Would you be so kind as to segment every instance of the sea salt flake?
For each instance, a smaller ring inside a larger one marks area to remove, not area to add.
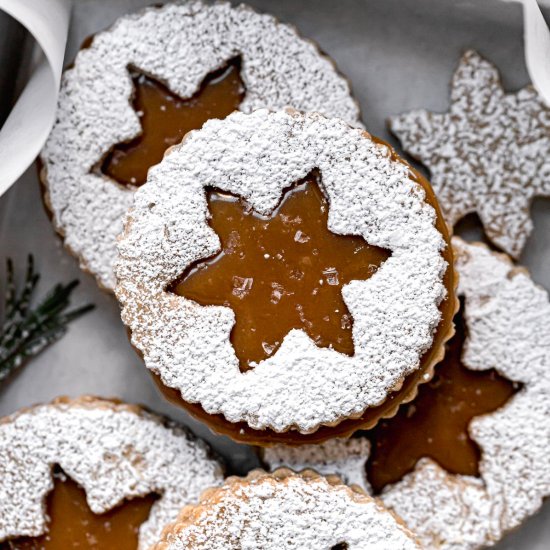
[[[226,253],[234,253],[236,250],[240,245],[240,236],[238,232],[234,230],[230,232],[228,236],[227,241],[225,248]]]
[[[291,293],[286,292],[283,286],[278,283],[274,282],[271,284],[272,288],[271,299],[270,301],[275,304],[279,303],[280,299],[285,295],[291,294]]]
[[[279,345],[279,341],[272,344],[266,342],[262,342],[262,347],[265,353],[269,356],[270,356],[277,347]]]
[[[344,331],[345,330],[351,329],[352,325],[352,321],[350,316],[346,314],[343,314],[341,318],[341,327]]]
[[[295,232],[294,241],[303,244],[303,243],[307,243],[310,239],[308,235],[304,233],[300,230],[299,230]]]
[[[337,286],[339,283],[338,271],[334,267],[330,267],[322,271],[324,272],[323,273],[327,283],[332,286]]]
[[[233,284],[232,294],[237,297],[241,299],[245,298],[249,293],[252,288],[253,284],[253,278],[247,277],[233,276],[232,280]]]

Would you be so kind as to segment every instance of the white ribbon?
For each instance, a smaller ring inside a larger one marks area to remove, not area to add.
[[[526,64],[530,77],[535,88],[547,104],[550,105],[550,32],[536,0],[522,0],[523,5],[524,23],[524,47]]]
[[[41,49],[41,57],[20,97],[0,131],[0,196],[8,189],[34,160],[40,151],[53,125],[68,30],[71,0],[0,0],[0,8],[17,20],[33,35]]]

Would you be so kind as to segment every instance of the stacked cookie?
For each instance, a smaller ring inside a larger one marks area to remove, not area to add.
[[[422,112],[393,118],[389,126],[433,172],[436,194],[422,174],[397,155],[391,146],[365,131],[348,84],[328,58],[290,27],[246,7],[192,1],[151,8],[122,18],[87,42],[63,77],[56,122],[41,156],[41,182],[53,223],[69,249],[104,289],[115,293],[132,343],[164,396],[203,422],[214,432],[258,448],[266,470],[223,481],[223,469],[204,445],[178,426],[138,407],[93,398],[63,399],[16,413],[0,423],[0,539],[10,548],[256,548],[479,548],[492,544],[536,511],[550,491],[550,433],[548,297],[521,268],[482,245],[451,238],[448,226],[479,204],[475,186],[487,176],[492,197],[512,164],[524,175],[518,132],[496,135],[503,154],[483,158],[482,141],[462,147],[467,125],[504,129],[514,113],[546,109],[531,89],[514,100],[488,94],[482,83],[496,85],[494,70],[474,53],[465,55],[455,79],[452,117]],[[496,243],[517,256],[528,228],[523,217],[502,209],[488,222],[487,233]]]

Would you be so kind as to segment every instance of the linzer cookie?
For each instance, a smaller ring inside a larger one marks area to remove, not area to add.
[[[150,170],[147,184],[139,189],[119,242],[118,283],[116,293],[133,342],[165,393],[219,432],[242,441],[260,443],[318,441],[371,426],[415,395],[417,385],[430,379],[434,364],[441,359],[456,307],[452,256],[446,227],[428,183],[395,155],[390,147],[342,121],[294,111],[258,110],[251,114],[234,113],[222,121],[208,121],[201,130],[189,133],[181,144],[171,149],[160,164]]]
[[[61,398],[52,403],[23,410],[0,421],[0,548],[29,550],[38,548],[48,550],[76,548],[131,550],[147,548],[158,539],[164,527],[175,519],[183,506],[196,500],[205,489],[220,483],[223,477],[221,467],[210,455],[207,446],[175,425],[138,407],[89,397],[76,399]]]
[[[155,546],[154,550],[206,549],[211,550],[254,548],[265,550],[326,548],[358,550],[396,550],[420,549],[420,545],[412,533],[393,515],[359,489],[345,486],[336,477],[324,478],[311,471],[300,474],[281,469],[271,474],[255,470],[246,478],[229,478],[222,487],[205,492],[198,505],[184,508],[177,521],[165,530],[161,541]]]
[[[281,446],[263,451],[263,459],[272,469],[284,464],[297,469],[311,467],[352,479],[370,492],[378,494],[386,506],[400,515],[428,548],[472,550],[492,545],[539,509],[544,498],[550,496],[550,458],[548,452],[550,437],[550,308],[547,292],[533,283],[525,270],[514,266],[506,256],[494,253],[484,246],[453,239],[460,279],[459,294],[465,299],[463,311],[465,326],[457,322],[457,335],[450,343],[446,358],[437,368],[433,381],[421,387],[417,399],[403,407],[394,418],[380,422],[376,428],[357,439],[328,441],[322,445],[291,449]]]
[[[311,42],[300,37],[294,28],[280,23],[273,16],[260,14],[245,6],[232,7],[224,1],[210,5],[195,1],[148,8],[140,12],[122,17],[108,30],[97,34],[77,55],[74,66],[63,74],[55,124],[41,155],[45,199],[57,230],[63,237],[66,245],[80,260],[81,267],[91,272],[101,286],[113,291],[114,283],[113,265],[116,259],[116,238],[122,229],[122,218],[132,202],[135,188],[145,182],[148,168],[159,162],[168,147],[180,142],[186,131],[201,127],[209,118],[222,118],[237,109],[248,112],[260,107],[281,108],[288,105],[303,111],[317,111],[344,119],[353,126],[360,126],[358,106],[351,96],[348,83],[337,71],[333,63]]]
[[[469,213],[477,212],[487,235],[494,243],[514,257],[518,257],[531,231],[530,205],[534,196],[550,196],[550,166],[547,161],[550,150],[550,109],[531,85],[513,94],[506,94],[502,87],[497,69],[473,51],[469,51],[462,58],[452,80],[450,111],[443,114],[419,110],[389,118],[389,127],[401,141],[405,150],[426,165],[431,174],[431,181],[447,220],[453,224]]]

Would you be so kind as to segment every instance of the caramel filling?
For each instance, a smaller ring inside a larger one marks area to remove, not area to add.
[[[92,549],[137,550],[139,527],[148,517],[156,497],[152,495],[127,501],[110,511],[100,515],[93,513],[88,506],[85,491],[61,471],[54,473],[54,490],[48,495],[47,508],[49,521],[47,534],[37,537],[23,537],[9,541],[0,546],[4,550],[64,550],[68,548]]]
[[[116,508],[101,515],[95,514],[89,509],[84,491],[73,481],[61,472],[56,472],[54,476],[54,490],[48,495],[47,508],[49,520],[47,533],[39,537],[23,537],[0,544],[1,550],[64,550],[68,549],[135,550],[138,546],[138,534],[140,526],[148,517],[155,499],[153,495],[127,501]]]
[[[105,158],[101,167],[102,172],[122,184],[134,186],[142,185],[146,181],[148,169],[161,161],[166,150],[171,146],[180,143],[185,134],[191,130],[201,128],[206,121],[212,118],[224,118],[238,108],[245,95],[245,88],[240,76],[240,59],[235,59],[222,69],[208,75],[195,95],[187,99],[183,99],[172,93],[161,83],[142,73],[135,71],[131,73],[135,89],[133,106],[141,121],[142,134],[129,142],[117,144]]]
[[[375,492],[379,492],[387,485],[399,481],[404,475],[413,470],[419,459],[428,456],[450,473],[474,476],[479,476],[480,449],[468,435],[468,425],[474,417],[493,412],[507,402],[518,389],[518,385],[499,375],[495,370],[483,371],[473,371],[466,368],[460,360],[466,335],[466,325],[460,312],[455,318],[456,334],[448,344],[445,360],[436,368],[434,377],[431,382],[420,386],[417,398],[412,402],[401,407],[395,417],[381,421],[374,429],[367,433],[372,445],[371,452],[367,465],[367,474]]]
[[[328,229],[328,203],[319,185],[319,176],[313,173],[285,191],[280,203],[270,216],[262,216],[253,211],[248,205],[234,196],[216,191],[208,191],[208,203],[211,216],[210,224],[221,240],[220,252],[191,266],[169,289],[175,293],[203,305],[221,305],[231,307],[235,314],[235,323],[231,333],[231,340],[243,371],[274,354],[287,334],[294,329],[303,329],[318,346],[331,348],[348,355],[353,355],[352,318],[342,298],[342,286],[353,280],[367,280],[390,255],[386,250],[370,245],[361,237],[336,235]]]

